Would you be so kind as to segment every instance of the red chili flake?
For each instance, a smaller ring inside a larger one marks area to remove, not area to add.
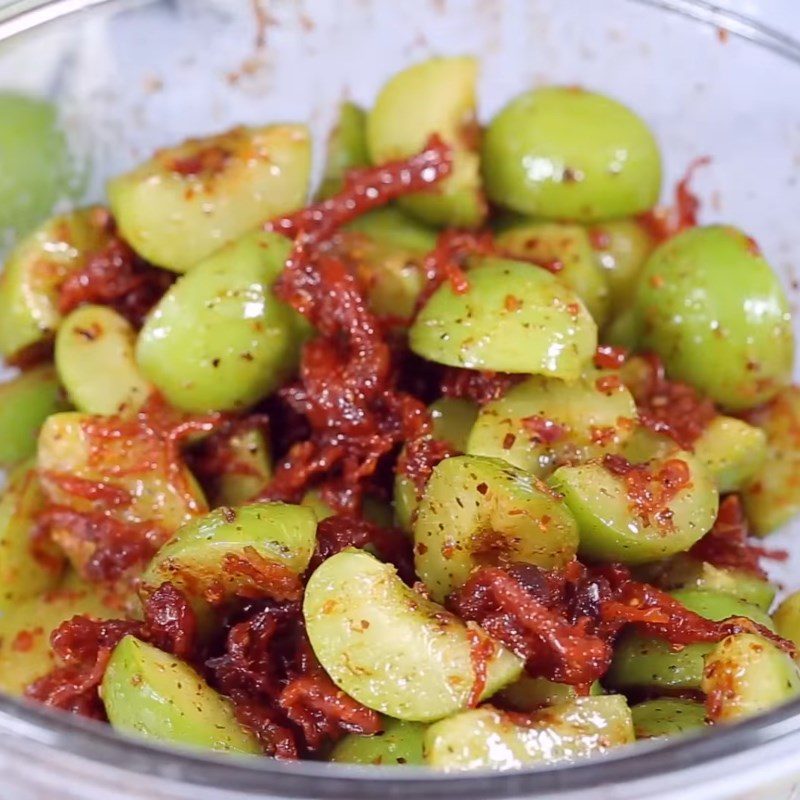
[[[524,418],[521,421],[523,427],[538,441],[547,445],[553,444],[567,435],[568,431],[567,427],[551,419],[546,418],[540,415],[535,414]]]
[[[612,245],[612,236],[607,230],[601,227],[591,227],[588,232],[591,246],[596,250],[606,250]]]
[[[628,351],[626,348],[609,345],[599,345],[594,356],[594,365],[599,369],[618,369],[623,366],[628,356]]]
[[[787,551],[764,548],[748,540],[748,524],[739,495],[729,495],[721,501],[717,517],[712,529],[690,549],[690,554],[717,567],[739,570],[764,578],[768,575],[760,563],[762,558],[782,561],[788,558]]]
[[[595,385],[598,390],[608,396],[610,396],[616,392],[622,385],[621,378],[617,375],[612,374],[610,375],[604,375],[596,379]]]
[[[11,643],[11,650],[15,652],[29,652],[33,647],[36,641],[36,638],[42,635],[43,631],[42,627],[38,626],[31,629],[26,629],[18,631]]]
[[[670,437],[683,449],[692,450],[695,442],[717,415],[716,408],[711,400],[700,395],[694,387],[681,382],[667,380],[662,363],[655,355],[650,354],[645,356],[649,369],[649,378],[641,387],[632,387],[636,400],[640,423],[654,432],[664,434]]]
[[[617,429],[612,426],[600,426],[590,425],[590,438],[593,443],[601,447],[607,445],[615,440],[617,433]]]
[[[511,449],[514,445],[516,440],[516,436],[511,433],[506,433],[503,439],[502,447],[505,451]]]
[[[696,226],[698,214],[700,207],[700,201],[691,189],[691,183],[698,169],[711,163],[711,158],[706,156],[696,159],[690,163],[683,178],[676,184],[674,205],[669,207],[658,207],[639,216],[639,220],[657,242],[662,242],[683,231]]]
[[[521,308],[523,304],[521,300],[517,297],[513,295],[507,295],[504,301],[504,307],[507,311],[511,312],[515,312]]]
[[[469,282],[464,268],[469,257],[475,255],[491,255],[494,251],[493,241],[490,233],[486,232],[476,233],[472,231],[446,230],[439,235],[436,246],[422,264],[427,282],[417,301],[417,308],[421,308],[435,291],[445,282],[449,282],[452,290],[456,294],[464,294],[469,288]]]

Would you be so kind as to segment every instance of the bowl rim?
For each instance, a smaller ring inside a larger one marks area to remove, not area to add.
[[[246,758],[163,746],[118,733],[108,725],[48,709],[23,699],[0,695],[0,743],[12,741],[11,750],[40,747],[139,776],[157,776],[184,785],[246,793],[249,797],[338,798],[402,797],[407,798],[458,797],[467,800],[486,797],[501,798],[529,796],[566,797],[601,787],[632,789],[644,779],[661,782],[673,789],[692,787],[689,770],[746,754],[754,765],[767,752],[785,757],[800,747],[800,699],[740,723],[667,741],[641,742],[612,752],[600,759],[501,773],[442,774],[419,768],[388,769],[374,766],[335,765],[315,761],[282,762],[267,758]],[[706,0],[626,0],[632,3],[657,8],[725,31],[800,65],[800,41],[742,14],[723,9]],[[14,0],[0,12],[0,43],[69,16],[104,6],[146,5],[154,0]],[[645,797],[639,792],[614,797]]]

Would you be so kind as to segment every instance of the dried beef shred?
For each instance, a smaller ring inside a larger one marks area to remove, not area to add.
[[[424,434],[409,441],[401,452],[396,465],[397,473],[406,476],[412,481],[418,497],[421,496],[434,468],[445,459],[457,454],[456,450],[449,443]]]
[[[81,575],[92,582],[113,581],[123,577],[131,568],[147,564],[165,538],[165,534],[157,525],[139,522],[125,522],[112,516],[106,511],[76,511],[68,507],[59,505],[49,505],[38,515],[34,538],[39,541],[55,537],[57,532],[68,532],[73,547],[80,551],[84,543],[91,545],[91,552],[81,567]]]
[[[700,201],[691,188],[691,183],[697,170],[709,164],[711,160],[708,156],[698,158],[690,163],[683,177],[676,185],[673,205],[666,207],[657,207],[639,216],[639,220],[645,228],[657,242],[662,242],[698,224],[698,215],[700,208]]]
[[[166,583],[153,592],[144,605],[144,621],[112,619],[100,620],[87,616],[76,616],[61,623],[51,634],[50,643],[58,665],[28,686],[24,695],[51,707],[96,719],[105,720],[106,714],[98,693],[112,651],[125,636],[132,635],[180,658],[188,658],[195,652],[197,624],[193,610],[182,593],[170,584]]]
[[[308,206],[293,214],[272,221],[265,225],[267,229],[282,233],[296,240],[296,253],[291,261],[304,260],[306,247],[330,237],[334,231],[357,217],[408,194],[428,189],[451,174],[453,166],[451,148],[437,135],[432,135],[421,152],[407,159],[388,162],[378,166],[352,170],[346,176],[343,191],[321,202]]]
[[[555,593],[557,597],[540,595],[538,584],[532,592],[530,585],[526,586],[524,577],[515,576],[510,570],[497,567],[482,567],[472,573],[466,583],[449,598],[448,606],[463,619],[477,622],[482,628],[525,660],[529,674],[573,685],[590,683],[603,675],[610,664],[612,653],[611,645],[595,633],[588,618],[570,619],[565,596],[566,585],[559,586]]]
[[[115,581],[136,565],[144,565],[172,532],[161,527],[157,521],[135,521],[125,518],[125,509],[131,499],[125,490],[106,481],[93,481],[65,474],[45,472],[43,476],[57,485],[63,494],[74,497],[83,507],[87,499],[96,506],[90,510],[77,510],[62,497],[58,503],[49,502],[37,517],[36,539],[41,541],[54,536],[68,535],[77,548],[85,543],[93,545],[81,570],[83,576],[92,581]],[[186,417],[169,408],[159,396],[154,395],[133,418],[94,416],[83,421],[82,430],[89,444],[87,467],[103,471],[110,480],[155,471],[165,475],[178,492],[183,494],[188,509],[197,512],[202,510],[188,482],[181,448],[187,437],[197,433],[211,433],[226,421],[222,414],[212,414],[200,417]],[[108,458],[109,448],[122,454],[140,454],[129,463]]]
[[[367,734],[380,731],[380,716],[340,691],[322,670],[306,638],[299,606],[295,602],[254,607],[247,617],[230,628],[221,653],[207,662],[216,686],[232,700],[237,719],[257,736],[266,753],[284,759],[298,758],[301,753],[318,749],[328,740],[335,739],[348,732]]]
[[[702,396],[695,388],[683,382],[667,380],[662,362],[653,354],[644,355],[649,367],[649,380],[636,393],[636,400],[640,423],[654,432],[669,436],[683,449],[692,450],[695,442],[717,415],[713,402],[708,398]]]
[[[150,266],[141,260],[128,244],[116,235],[112,235],[108,242],[99,250],[88,256],[84,267],[68,275],[60,287],[58,304],[60,313],[66,314],[81,305],[90,303],[110,306],[137,327],[141,326],[147,314],[160,299],[176,278],[173,273]]]
[[[51,635],[51,647],[60,665],[27,687],[24,695],[48,706],[95,719],[106,720],[105,710],[97,692],[113,649],[126,635],[138,633],[140,623],[118,620],[98,620],[83,616],[76,616],[62,623]]]
[[[482,405],[500,398],[513,386],[522,380],[523,376],[499,372],[482,371],[453,367],[445,367],[442,373],[441,382],[441,392],[442,396],[470,400]]]
[[[298,576],[286,566],[264,557],[253,547],[247,545],[241,553],[226,553],[222,561],[221,570],[226,579],[234,579],[236,583],[236,593],[237,597],[254,599],[268,597],[277,601],[298,600],[302,596],[303,586]]]
[[[424,433],[431,422],[423,402],[397,389],[397,368],[381,322],[369,308],[356,280],[343,261],[319,246],[341,225],[404,194],[429,187],[451,173],[450,148],[434,136],[423,151],[410,159],[350,173],[342,193],[287,217],[274,221],[267,227],[294,237],[294,246],[283,273],[274,286],[277,296],[308,318],[320,334],[302,348],[299,381],[282,389],[281,399],[307,420],[311,434],[306,440],[293,444],[279,466],[263,497],[295,502],[312,483],[318,485],[324,500],[340,512],[352,515],[359,513],[365,485],[377,472],[381,460],[405,442]]]
[[[690,611],[669,595],[651,585],[632,580],[629,571],[618,564],[589,568],[573,561],[565,570],[546,572],[530,565],[513,565],[509,567],[481,567],[473,572],[465,584],[448,598],[448,606],[463,619],[476,622],[492,636],[525,660],[526,671],[531,675],[582,687],[602,677],[611,663],[613,641],[626,625],[633,624],[643,634],[660,638],[678,646],[699,642],[717,642],[733,633],[752,632],[768,638],[791,655],[795,652],[794,646],[750,619],[732,618],[718,622],[709,620]]]
[[[142,638],[163,651],[185,660],[191,660],[198,647],[198,629],[196,615],[191,605],[182,592],[170,583],[165,582],[149,595],[144,604],[144,624],[139,634]]]
[[[689,550],[690,554],[717,567],[743,571],[764,579],[768,577],[760,559],[784,560],[789,556],[785,551],[768,549],[753,543],[748,536],[748,524],[739,495],[729,495],[721,501],[716,521],[710,531]]]
[[[304,632],[299,638],[296,650],[295,661],[289,673],[289,680],[277,699],[278,706],[282,709],[288,719],[301,730],[307,747],[313,751],[318,749],[328,740],[335,740],[347,733],[366,735],[378,733],[382,728],[379,714],[361,704],[336,687],[324,671],[313,652]]]
[[[320,521],[317,530],[317,542],[308,570],[313,571],[322,562],[333,555],[348,547],[364,548],[368,545],[373,546],[381,558],[395,566],[401,578],[407,583],[413,583],[415,578],[412,547],[409,537],[401,530],[394,528],[385,528],[365,519],[340,515],[334,515]]]

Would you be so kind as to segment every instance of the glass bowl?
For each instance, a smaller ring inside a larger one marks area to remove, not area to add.
[[[83,180],[83,199],[100,199],[106,177],[133,164],[158,146],[241,123],[283,120],[311,121],[318,153],[337,101],[346,96],[368,104],[387,74],[431,53],[474,53],[482,56],[481,115],[486,118],[515,93],[540,82],[583,84],[618,97],[642,114],[657,132],[666,160],[668,188],[694,157],[709,154],[714,160],[695,180],[704,203],[703,220],[733,222],[755,234],[795,304],[798,294],[800,191],[800,43],[700,0],[274,0],[162,0],[158,2],[115,0],[26,1],[0,11],[0,87],[40,94],[55,101]],[[542,800],[716,798],[783,800],[798,796],[795,781],[800,781],[800,700],[742,724],[666,743],[643,743],[596,761],[508,774],[437,775],[410,768],[400,770],[224,758],[161,748],[116,735],[109,728],[2,697],[0,707],[0,796],[15,800],[135,800],[232,800],[236,798],[538,798]],[[777,577],[791,587],[800,561],[800,545]],[[770,540],[791,548],[791,529]]]

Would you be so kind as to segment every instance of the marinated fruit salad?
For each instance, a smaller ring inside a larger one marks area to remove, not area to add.
[[[179,745],[243,754],[457,770],[519,768],[600,754],[638,739],[673,736],[753,715],[800,695],[800,593],[778,606],[764,564],[784,556],[758,542],[800,511],[800,389],[791,386],[794,345],[788,301],[753,237],[729,225],[700,226],[688,174],[671,205],[659,206],[662,161],[645,121],[615,100],[578,87],[550,87],[524,92],[482,127],[476,119],[476,60],[454,56],[416,64],[388,80],[368,112],[347,102],[331,136],[322,184],[310,203],[311,137],[302,124],[242,128],[170,147],[108,184],[108,204],[59,214],[16,243],[0,282],[0,352],[19,372],[0,387],[0,461],[10,472],[0,508],[0,686],[5,692],[105,722],[124,733]]]

